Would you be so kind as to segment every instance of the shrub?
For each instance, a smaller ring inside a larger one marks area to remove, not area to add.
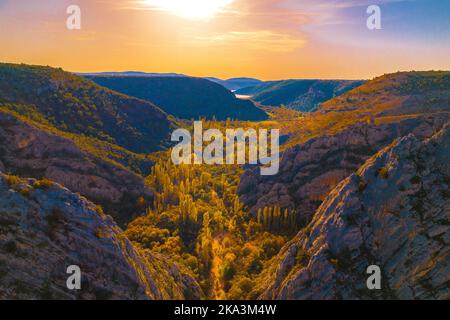
[[[22,182],[22,179],[20,177],[12,175],[8,176],[6,176],[5,180],[8,185],[10,186],[14,186]]]
[[[382,168],[378,171],[378,176],[384,179],[387,179],[389,176],[388,168],[384,167]]]
[[[17,247],[17,245],[15,241],[11,240],[12,241],[8,241],[4,246],[5,251],[8,253],[14,253],[16,251]]]
[[[19,192],[22,196],[27,197],[29,197],[31,192],[32,192],[32,189],[26,188],[24,188],[19,191]]]
[[[366,189],[367,185],[368,184],[363,181],[360,181],[358,185],[358,189],[359,193],[365,192],[363,191]]]
[[[310,257],[307,253],[302,250],[300,250],[297,252],[296,259],[296,263],[302,265],[300,266],[305,266],[309,263]]]
[[[410,180],[412,184],[419,184],[421,182],[421,178],[420,177],[416,175],[417,176],[415,176]]]
[[[35,188],[40,189],[48,189],[54,186],[54,184],[53,182],[49,180],[44,178],[45,179],[40,180],[36,180],[33,185]]]
[[[100,215],[104,215],[104,211],[101,205],[96,205],[95,209],[93,210],[96,212]]]

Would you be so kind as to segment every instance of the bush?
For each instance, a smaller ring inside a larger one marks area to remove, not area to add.
[[[36,180],[33,185],[35,188],[40,189],[48,189],[54,186],[54,184],[53,182],[49,180],[44,178],[45,179],[40,180]]]
[[[19,192],[22,196],[27,197],[29,197],[32,191],[33,190],[28,188],[24,188],[19,191]]]
[[[19,184],[23,181],[22,180],[20,177],[12,175],[8,176],[6,176],[5,181],[9,186],[14,186]]]
[[[384,179],[387,179],[389,176],[388,168],[384,167],[382,168],[378,171],[378,176]]]
[[[296,259],[296,263],[302,265],[300,266],[305,266],[309,263],[310,257],[307,253],[302,250],[300,250],[297,252]]]
[[[416,175],[417,176],[415,176],[410,180],[412,184],[419,184],[421,182],[421,178],[420,177]]]

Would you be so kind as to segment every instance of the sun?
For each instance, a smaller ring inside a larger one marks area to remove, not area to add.
[[[211,18],[226,6],[232,3],[234,0],[146,0],[145,3],[152,8],[159,10],[167,11],[179,16],[190,19],[206,19]]]

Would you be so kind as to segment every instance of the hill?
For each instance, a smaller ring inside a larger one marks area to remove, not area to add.
[[[356,172],[340,183],[326,198],[309,225],[281,250],[258,280],[258,287],[252,296],[266,299],[450,299],[450,294],[448,274],[450,253],[448,244],[450,235],[450,228],[448,222],[450,209],[449,192],[450,173],[448,163],[450,156],[450,126],[448,125],[430,139],[421,140],[411,135],[398,140],[371,158]],[[367,277],[366,270],[370,265],[378,265],[382,271],[381,290],[368,290],[366,284]]]
[[[200,299],[201,291],[192,276],[160,254],[144,251],[133,246],[113,220],[92,203],[62,187],[49,181],[26,179],[5,175],[0,172],[0,206],[2,211],[0,217],[0,299],[54,299],[58,300],[153,299]],[[73,264],[81,269],[81,290],[69,290],[66,286],[67,268]]]
[[[273,126],[281,126],[290,137],[287,143],[283,146],[285,151],[281,157],[279,174],[271,177],[261,177],[255,168],[248,168],[242,177],[238,191],[241,195],[241,199],[250,209],[251,213],[256,214],[258,209],[275,205],[296,210],[300,227],[309,222],[311,217],[327,195],[341,180],[347,177],[379,150],[390,144],[396,139],[412,133],[421,139],[429,137],[438,130],[450,119],[449,79],[450,72],[412,72],[386,75],[375,79],[343,95],[326,102],[317,111],[296,119],[292,123],[282,118],[278,124],[275,119]]]
[[[160,107],[166,112],[180,118],[187,119],[198,119],[202,117],[208,119],[226,120],[227,118],[241,120],[259,121],[267,118],[265,112],[258,108],[251,102],[237,99],[232,93],[220,85],[202,78],[182,77],[119,77],[89,76],[87,77],[100,85],[122,93],[142,99],[154,103]]]
[[[284,80],[280,81],[269,81],[253,87],[244,88],[236,91],[235,94],[252,96],[252,100],[266,106],[272,106],[277,107],[282,105],[295,110],[307,112],[315,110],[319,104],[342,94],[362,84],[363,81],[327,80]]]
[[[183,74],[173,73],[151,73],[136,71],[125,71],[121,72],[109,72],[87,73],[74,73],[81,76],[109,76],[118,77],[122,76],[141,77],[187,77],[187,76]]]
[[[0,64],[0,107],[6,105],[24,105],[33,110],[35,118],[44,119],[53,126],[63,131],[84,135],[112,143],[138,153],[146,153],[158,150],[163,146],[170,132],[172,123],[168,118],[167,114],[154,105],[145,101],[123,95],[102,87],[87,79],[58,69],[48,67],[10,64]]]
[[[264,83],[260,80],[252,78],[244,78],[246,77],[238,78],[233,78],[225,80],[220,79],[212,77],[208,77],[204,79],[206,79],[219,84],[223,86],[231,91],[235,91],[241,89],[249,87],[253,87],[261,84]]]

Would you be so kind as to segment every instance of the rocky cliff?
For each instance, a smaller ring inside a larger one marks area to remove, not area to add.
[[[114,216],[117,222],[122,223],[130,221],[133,216],[145,209],[137,205],[138,199],[142,196],[150,202],[152,198],[152,192],[144,186],[144,179],[121,166],[101,159],[83,151],[70,140],[44,131],[25,123],[11,114],[0,111],[0,170],[24,177],[29,177],[41,179],[45,178],[55,181],[101,205]]]
[[[377,124],[360,123],[352,126],[341,132],[334,135],[327,135],[315,138],[288,150],[282,155],[279,174],[272,176],[261,176],[256,168],[248,169],[242,177],[238,191],[241,196],[240,200],[250,207],[253,214],[260,208],[267,206],[279,206],[296,210],[298,217],[299,227],[309,222],[312,216],[329,192],[341,181],[357,170],[366,160],[382,148],[390,144],[397,138],[413,133],[419,137],[429,137],[443,126],[450,116],[443,114],[434,116],[426,116],[403,120],[395,123]]]
[[[450,225],[450,124],[429,139],[419,139],[412,135],[402,138],[370,158],[362,167],[332,190],[315,214],[311,223],[286,245],[262,274],[257,288],[252,296],[270,299],[450,299]],[[382,271],[382,290],[368,290],[366,286],[366,268],[370,265],[378,265]]]
[[[124,237],[120,228],[94,204],[64,188],[50,182],[31,179],[22,179],[0,173],[0,299],[182,299],[186,298],[199,299],[200,289],[193,278],[162,256],[138,250]],[[81,270],[81,290],[70,290],[65,286],[68,276],[66,272],[69,265],[78,265]]]

